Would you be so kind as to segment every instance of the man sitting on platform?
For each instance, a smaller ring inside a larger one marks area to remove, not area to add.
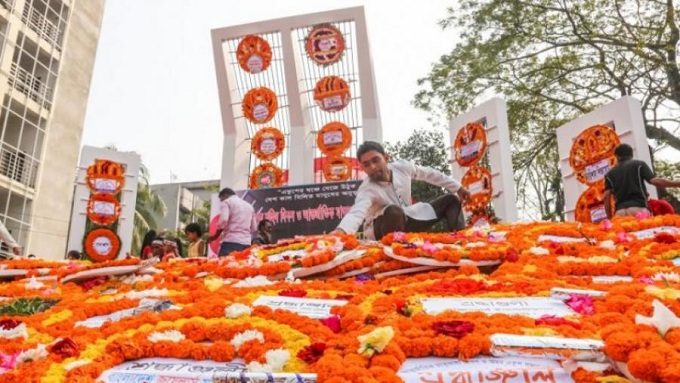
[[[388,233],[397,231],[418,232],[426,231],[439,221],[446,218],[449,230],[454,231],[466,227],[461,202],[466,202],[470,195],[469,191],[453,178],[433,169],[420,166],[404,160],[388,163],[389,157],[382,145],[376,142],[366,141],[357,149],[357,157],[363,170],[368,176],[359,187],[354,205],[340,223],[334,232],[354,233],[364,223],[364,236],[369,239],[380,239]],[[428,203],[420,203],[411,204],[411,183],[413,179],[427,182],[445,189],[450,193],[439,197]]]

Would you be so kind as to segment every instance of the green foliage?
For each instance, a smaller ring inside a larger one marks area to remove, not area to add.
[[[457,8],[450,8],[441,25],[444,29],[452,28],[460,32],[460,40],[450,53],[443,55],[427,76],[419,80],[420,87],[413,104],[442,118],[458,115],[494,94],[502,96],[508,103],[515,176],[521,208],[530,209],[537,205],[542,219],[561,219],[564,208],[557,160],[555,128],[565,122],[625,95],[634,96],[642,102],[646,134],[657,143],[680,150],[680,139],[676,133],[680,125],[680,73],[676,52],[680,38],[675,1],[591,0],[572,1],[562,0],[461,0]]]
[[[48,300],[36,297],[31,298],[20,298],[16,299],[11,302],[0,305],[0,315],[15,316],[28,316],[45,311],[49,309],[59,302],[58,300]]]

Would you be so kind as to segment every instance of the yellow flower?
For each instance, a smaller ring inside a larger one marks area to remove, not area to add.
[[[394,332],[391,326],[380,327],[367,334],[359,336],[358,337],[360,344],[358,351],[359,354],[370,357],[376,352],[381,353],[394,336]]]
[[[529,336],[558,336],[559,334],[555,331],[553,329],[547,328],[522,328],[523,334]]]
[[[51,325],[62,321],[72,316],[72,311],[67,309],[51,315],[46,319],[41,322],[42,325],[46,327],[51,326]]]
[[[218,278],[207,278],[205,279],[204,280],[204,284],[209,291],[213,292],[217,290],[221,287],[222,287],[223,283],[222,279]]]
[[[609,376],[599,377],[595,380],[599,383],[630,383],[630,380],[626,379],[626,378],[614,375],[607,375]]]
[[[534,265],[525,265],[522,270],[525,273],[532,273],[537,271],[537,267]]]
[[[654,286],[650,286],[645,287],[645,291],[663,300],[671,300],[680,299],[680,291],[672,288],[661,288]]]

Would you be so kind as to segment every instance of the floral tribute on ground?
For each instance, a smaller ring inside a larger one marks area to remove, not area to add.
[[[457,233],[392,233],[377,243],[364,243],[349,235],[301,237],[262,247],[253,247],[223,259],[178,260],[142,266],[137,259],[96,263],[17,260],[0,262],[0,369],[0,382],[81,382],[114,381],[122,376],[150,381],[266,381],[271,377],[292,377],[290,381],[349,382],[629,382],[680,382],[680,269],[680,217],[660,216],[647,219],[624,218],[595,224],[543,223],[485,226]],[[103,268],[140,267],[125,275],[73,279],[73,275]],[[183,370],[168,367],[160,369],[160,362],[177,359],[185,362]]]

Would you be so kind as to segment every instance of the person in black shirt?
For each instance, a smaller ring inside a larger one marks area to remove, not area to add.
[[[680,182],[676,181],[672,181],[657,177],[655,175],[647,163],[639,160],[633,159],[633,150],[631,146],[627,144],[621,144],[615,149],[614,153],[618,160],[618,164],[605,175],[605,191],[604,200],[606,213],[608,218],[615,216],[636,216],[637,214],[646,212],[651,215],[647,203],[647,192],[644,181],[652,185],[659,187],[680,187]],[[613,193],[615,200],[615,212],[611,212],[611,199]]]

